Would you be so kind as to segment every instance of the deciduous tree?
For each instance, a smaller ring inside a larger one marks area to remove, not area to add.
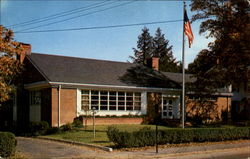
[[[10,95],[13,89],[14,80],[16,76],[17,76],[21,69],[21,63],[15,58],[19,55],[24,53],[25,51],[21,44],[22,43],[17,42],[13,40],[14,35],[13,31],[2,26],[0,26],[0,102],[3,102],[9,99]]]
[[[194,73],[197,78],[196,85],[205,86],[212,87],[216,88],[229,85],[233,83],[241,82],[247,80],[247,68],[250,64],[250,21],[250,12],[249,2],[246,0],[227,0],[229,1],[221,0],[192,0],[191,6],[191,10],[197,12],[192,19],[194,21],[198,20],[202,20],[200,27],[200,34],[206,33],[207,37],[211,37],[216,39],[208,45],[208,49],[205,49],[200,52],[197,57],[193,63],[189,65],[189,72]]]

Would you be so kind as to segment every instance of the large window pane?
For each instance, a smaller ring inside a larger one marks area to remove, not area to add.
[[[96,109],[105,110],[126,110],[130,111],[135,110],[141,110],[141,93],[139,92],[125,92],[107,91],[87,90],[83,90],[81,91],[82,95],[82,109],[86,110],[90,109],[89,108],[91,104],[91,110],[94,106]]]

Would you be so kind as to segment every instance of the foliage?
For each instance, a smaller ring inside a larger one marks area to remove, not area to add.
[[[75,118],[72,124],[73,128],[74,127],[80,128],[83,127],[83,120],[82,119],[78,117],[79,118]]]
[[[160,71],[169,72],[180,72],[181,68],[179,64],[173,56],[172,47],[173,46],[169,46],[169,41],[165,39],[165,35],[161,33],[161,29],[159,28],[156,30],[155,37],[152,37],[149,32],[149,28],[143,27],[141,35],[139,35],[137,43],[137,49],[133,47],[134,52],[134,56],[135,57],[131,56],[130,57],[134,63],[138,63],[141,64],[146,65],[146,61],[148,58],[155,57],[159,57],[159,69]]]
[[[249,37],[250,35],[250,27],[249,4],[248,0],[236,0],[238,1],[231,0],[227,1],[217,0],[192,0],[191,6],[191,10],[196,12],[192,19],[194,21],[199,20],[203,20],[200,26],[200,33],[207,33],[207,37],[216,39],[208,45],[208,49],[202,50],[192,64],[189,65],[189,72],[194,73],[197,80],[193,85],[198,87],[198,90],[208,91],[242,81],[243,82],[247,80],[247,68],[250,64],[250,55],[249,51],[250,51],[249,45],[250,41]]]
[[[205,97],[201,97],[203,98],[199,98],[196,100],[187,98],[185,103],[186,103],[187,120],[192,122],[193,125],[197,125],[206,124],[210,122],[218,121],[219,119],[218,110],[218,105],[216,104],[216,100],[211,100]],[[202,95],[197,95],[197,97],[200,97]]]
[[[155,35],[155,36],[153,39],[153,44],[154,48],[153,52],[152,57],[159,57],[159,69],[160,71],[169,72],[181,72],[181,67],[180,62],[177,62],[173,55],[172,48],[172,44],[170,47],[169,44],[169,40],[166,40],[164,34],[161,33],[161,29],[159,28],[157,28]]]
[[[150,35],[149,30],[148,28],[144,27],[142,30],[142,34],[138,36],[137,46],[137,50],[136,48],[133,48],[135,56],[136,57],[129,57],[134,61],[132,62],[139,63],[145,65],[146,65],[146,59],[152,56],[153,48],[153,37]]]
[[[157,136],[158,140],[158,144],[168,144],[166,143],[175,144],[183,143],[198,142],[205,142],[222,141],[229,140],[246,139],[250,138],[250,127],[237,127],[235,128],[195,128],[182,129],[178,128],[174,129],[159,130]],[[156,134],[155,130],[153,130],[146,128],[134,132],[120,131],[116,128],[112,127],[109,127],[107,133],[110,141],[114,142],[117,147],[134,147],[151,146],[155,144],[155,138]]]
[[[108,127],[110,127],[110,125],[96,125],[96,136],[97,137],[93,138],[93,126],[91,125],[86,128],[73,128],[73,131],[62,131],[59,133],[52,134],[48,135],[45,136],[49,138],[62,139],[72,141],[82,142],[84,143],[95,144],[105,146],[114,146],[114,143],[108,140],[107,133]],[[126,131],[130,132],[137,131],[144,127],[145,127],[145,125],[131,124],[122,124],[120,125],[116,125],[115,127],[122,131]],[[168,127],[160,126],[158,126],[159,130],[163,130],[168,129]],[[147,127],[155,128],[155,125],[147,125]]]
[[[17,142],[15,138],[15,135],[9,132],[0,132],[0,157],[8,157],[14,153],[15,151],[15,149]]]
[[[40,121],[38,122],[30,122],[29,126],[29,130],[31,134],[29,135],[36,136],[47,134],[46,133],[49,128],[49,124],[45,121]]]
[[[69,131],[73,130],[73,128],[71,123],[66,123],[68,124],[63,125],[60,127],[62,131]]]
[[[46,135],[60,133],[61,132],[59,128],[57,127],[49,127],[46,132]]]
[[[21,65],[19,61],[14,58],[17,55],[23,54],[25,50],[22,46],[22,44],[13,40],[14,35],[13,31],[6,28],[1,25],[0,26],[0,102],[3,102],[8,100],[10,96],[10,94],[13,89],[13,85],[15,77],[17,76],[21,69]]]

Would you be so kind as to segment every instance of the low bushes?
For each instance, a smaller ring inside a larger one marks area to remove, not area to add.
[[[174,144],[194,142],[220,141],[230,140],[245,139],[250,139],[250,129],[249,127],[245,127],[239,128],[240,127],[236,128],[197,128],[177,129],[159,130],[157,136],[158,140],[158,144],[168,144],[166,143]],[[136,147],[151,146],[155,144],[156,133],[155,130],[151,130],[150,128],[144,128],[138,131],[134,132],[122,132],[117,129],[118,128],[113,127],[109,127],[107,133],[109,140],[113,142],[117,147]]]
[[[67,123],[67,124],[61,126],[60,129],[63,131],[69,131],[73,130],[72,124],[71,123]]]
[[[15,137],[15,135],[9,132],[0,132],[0,157],[8,157],[15,152],[15,148],[17,143]]]
[[[61,132],[60,128],[56,127],[49,127],[51,128],[47,129],[46,135],[54,134],[59,133]]]
[[[49,128],[49,124],[45,121],[42,121],[38,122],[30,122],[29,127],[29,131],[31,136],[35,136],[42,135],[46,134],[46,133]]]

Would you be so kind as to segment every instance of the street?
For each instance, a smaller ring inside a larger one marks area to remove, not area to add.
[[[41,140],[42,139],[29,138],[17,137],[18,142],[17,147],[17,151],[22,154],[29,158],[83,158],[83,159],[87,158],[110,159],[108,158],[131,159],[135,158],[138,159],[142,158],[145,159],[150,158],[183,159],[214,159],[218,158],[223,159],[250,159],[250,140],[234,141],[228,141],[220,143],[210,143],[188,144],[178,147],[160,146],[158,155],[155,151],[154,147],[149,147],[145,149],[125,150],[116,150],[112,152],[107,152],[102,150],[90,148],[83,146],[74,146],[69,144],[59,143],[58,142]]]

